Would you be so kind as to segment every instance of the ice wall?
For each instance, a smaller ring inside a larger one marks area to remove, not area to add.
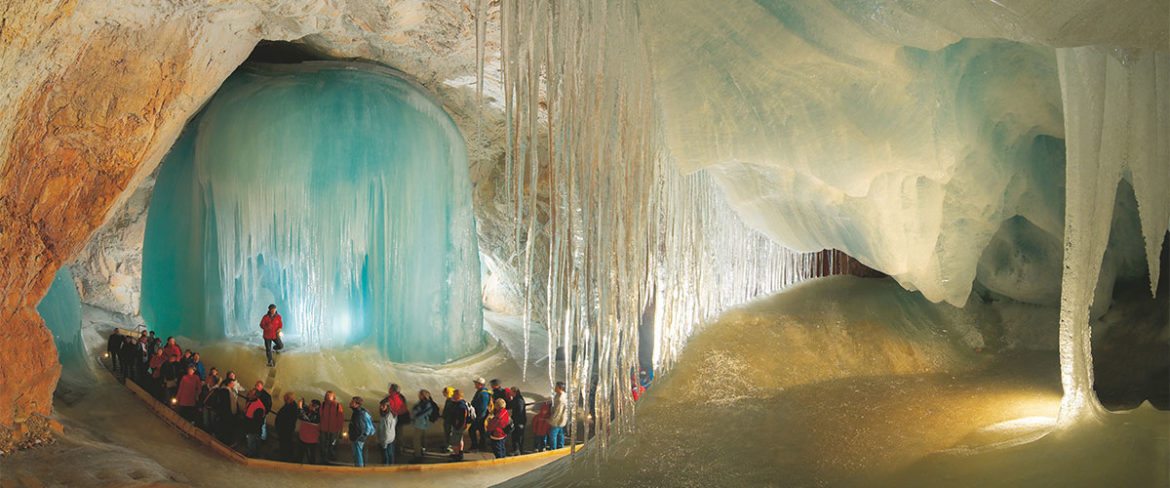
[[[1162,264],[1159,258],[1170,215],[1170,88],[1170,57],[1169,53],[1095,46],[1058,50],[1068,146],[1066,173],[1066,208],[1060,326],[1060,345],[1062,384],[1065,394],[1062,402],[1061,421],[1067,423],[1095,415],[1102,410],[1094,393],[1089,309],[1111,233],[1112,214],[1119,181],[1123,178],[1132,183],[1141,218],[1152,293],[1156,290]]]
[[[144,248],[142,313],[148,324],[165,335],[259,340],[258,322],[269,303],[276,303],[284,318],[287,339],[295,347],[327,347],[355,344],[374,345],[392,360],[440,363],[475,352],[483,344],[478,258],[464,140],[448,115],[418,87],[390,70],[369,65],[305,62],[299,65],[247,66],[232,76],[190,125],[162,164],[149,214]]]
[[[75,282],[68,266],[62,266],[58,272],[45,296],[37,306],[37,311],[51,332],[57,349],[57,355],[64,369],[77,369],[83,366],[86,359],[85,347],[81,335],[81,303]]]

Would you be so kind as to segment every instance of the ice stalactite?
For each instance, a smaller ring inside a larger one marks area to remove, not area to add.
[[[1168,225],[1170,174],[1170,55],[1164,52],[1115,49],[1099,46],[1057,49],[1064,108],[1067,151],[1064,250],[1059,342],[1063,395],[1060,417],[1062,425],[1097,416],[1103,411],[1094,393],[1089,310],[1109,238],[1118,183],[1123,177],[1132,183],[1138,203],[1150,272],[1150,290],[1156,290],[1160,266],[1160,250]]]
[[[630,428],[632,418],[631,375],[638,367],[638,330],[643,317],[653,316],[655,361],[660,373],[671,366],[694,326],[731,306],[775,291],[827,269],[821,256],[793,253],[743,225],[705,171],[684,176],[663,148],[648,59],[638,31],[637,9],[631,1],[537,2],[503,2],[502,7],[503,80],[507,128],[504,203],[515,219],[511,249],[527,290],[523,322],[526,352],[530,327],[547,326],[549,358],[564,357],[563,368],[550,359],[547,372],[550,382],[565,380],[572,393],[571,415],[597,430],[597,442],[604,450],[610,434]]]
[[[306,63],[292,65],[246,67],[232,76],[189,127],[162,166],[149,213],[144,250],[143,316],[164,335],[184,335],[201,340],[226,337],[259,340],[258,320],[271,302],[282,311],[289,342],[308,349],[355,344],[373,345],[393,361],[441,363],[471,354],[483,345],[478,256],[465,144],[452,119],[425,92],[393,71],[369,65]]]

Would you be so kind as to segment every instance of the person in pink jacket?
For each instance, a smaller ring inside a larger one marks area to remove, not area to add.
[[[198,411],[197,406],[202,386],[202,381],[196,372],[194,366],[186,366],[187,373],[180,378],[176,399],[180,415],[185,419],[193,423],[196,421]]]

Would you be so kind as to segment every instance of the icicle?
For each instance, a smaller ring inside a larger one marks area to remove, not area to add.
[[[632,376],[638,369],[638,329],[647,307],[654,307],[654,366],[658,375],[671,367],[694,328],[730,307],[822,273],[812,269],[818,258],[791,252],[742,224],[707,173],[681,175],[662,150],[646,52],[642,47],[634,2],[624,0],[567,2],[541,1],[502,3],[502,36],[507,130],[506,183],[503,206],[515,216],[513,262],[523,270],[525,291],[525,351],[529,326],[548,327],[548,381],[566,381],[570,393],[568,438],[584,439],[576,420],[595,432],[594,442],[604,448],[613,434],[632,428]],[[564,357],[562,368],[555,359],[559,350]]]

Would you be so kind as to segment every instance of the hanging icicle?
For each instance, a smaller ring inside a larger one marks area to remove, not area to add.
[[[630,393],[638,368],[638,331],[644,317],[653,317],[654,366],[659,374],[671,367],[695,327],[729,308],[823,273],[819,256],[794,253],[743,224],[706,173],[681,175],[662,148],[647,55],[641,43],[634,2],[620,0],[566,1],[503,1],[501,36],[506,129],[505,177],[502,206],[514,216],[510,251],[526,288],[523,318],[525,376],[531,327],[547,327],[548,382],[566,381],[570,394],[568,437],[578,440],[592,433],[602,451],[614,435],[632,427],[633,405]],[[579,432],[578,420],[591,432]]]

